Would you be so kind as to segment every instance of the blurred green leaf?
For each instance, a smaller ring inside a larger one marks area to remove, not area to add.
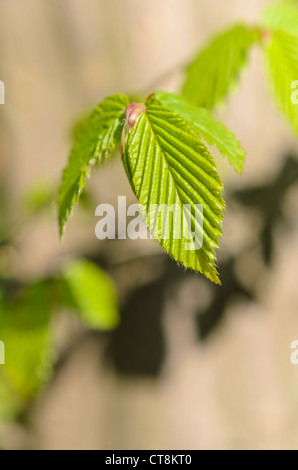
[[[297,2],[289,1],[285,1],[272,4],[264,12],[261,23],[265,34],[263,45],[264,54],[270,86],[273,96],[279,108],[288,120],[294,131],[298,136],[298,106],[292,98],[294,92],[293,85],[298,79],[298,6]]]
[[[65,224],[74,207],[78,202],[81,193],[85,186],[85,181],[90,171],[90,167],[96,162],[102,162],[112,154],[116,146],[120,141],[125,109],[129,103],[129,99],[123,95],[115,95],[105,99],[101,104],[97,106],[89,117],[78,124],[75,133],[75,142],[67,165],[63,173],[62,182],[60,186],[58,200],[58,214],[60,233],[62,236]]]
[[[155,94],[156,98],[164,105],[178,113],[187,121],[197,128],[199,135],[211,146],[216,146],[220,153],[229,160],[230,164],[240,173],[242,172],[245,156],[245,152],[240,143],[237,139],[233,132],[228,129],[223,123],[215,119],[211,113],[211,112],[206,109],[197,107],[190,104],[182,97],[178,95],[161,91],[157,91]]]
[[[19,401],[25,402],[33,397],[44,383],[48,381],[51,375],[54,359],[52,336],[50,325],[51,312],[49,298],[49,294],[46,281],[41,281],[23,289],[16,300],[3,302],[1,304],[0,317],[0,339],[5,343],[5,365],[1,366],[0,375],[0,379],[2,394],[4,389],[10,391],[10,394],[15,394]]]
[[[23,205],[24,210],[28,211],[32,215],[36,214],[48,207],[50,207],[50,204],[53,202],[56,195],[56,189],[53,184],[47,181],[40,181],[33,184],[24,196]]]
[[[260,22],[263,29],[271,31],[276,31],[280,30],[297,35],[298,33],[297,29],[298,21],[298,0],[281,0],[269,4],[262,13]]]
[[[68,263],[63,269],[63,276],[69,288],[72,299],[67,298],[66,301],[67,304],[73,303],[76,307],[81,318],[85,325],[92,329],[105,330],[109,330],[115,328],[119,323],[119,314],[116,291],[113,282],[106,272],[97,265],[91,262],[84,260],[78,260]]]
[[[1,365],[0,368],[0,421],[6,421],[15,418],[17,412],[20,410],[23,403],[19,396],[16,393],[14,389],[9,386],[9,382],[4,371],[5,366]]]
[[[253,43],[260,38],[259,32],[245,25],[240,24],[217,36],[213,40],[203,51],[201,51],[192,64],[188,67],[186,80],[183,87],[183,95],[192,103],[200,107],[211,109],[224,101],[228,93],[238,84],[240,72],[246,63],[249,50]]]
[[[4,186],[2,178],[0,181],[0,236],[2,232],[3,233],[4,228],[6,225],[7,211],[5,202],[7,201],[6,196],[5,191],[6,193]]]

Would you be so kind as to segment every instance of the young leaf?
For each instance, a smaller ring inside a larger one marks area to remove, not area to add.
[[[197,107],[190,104],[182,97],[178,95],[161,91],[157,91],[154,95],[163,105],[171,109],[182,116],[187,121],[193,125],[197,129],[200,136],[211,146],[216,146],[220,153],[227,158],[231,165],[240,173],[242,172],[245,156],[245,152],[240,143],[237,139],[233,132],[226,128],[224,124],[213,117],[210,111],[206,109]]]
[[[161,106],[159,102],[149,98],[146,104],[146,110],[140,114],[128,136],[124,147],[123,160],[128,177],[146,219],[146,223],[153,236],[158,240],[160,244],[177,262],[182,264],[186,267],[202,273],[216,283],[220,283],[215,265],[215,249],[218,245],[218,240],[222,233],[221,225],[223,218],[224,201],[221,194],[223,186],[217,172],[213,159],[195,130],[181,117],[171,109]],[[203,216],[201,219],[196,211],[196,205],[203,205]],[[191,238],[194,242],[190,250],[189,242]],[[202,247],[200,243],[200,235],[203,239]],[[169,213],[170,208],[174,208],[173,212]]]
[[[102,330],[109,330],[115,328],[119,322],[119,312],[117,304],[117,298],[114,285],[108,274],[97,265],[91,262],[84,260],[77,260],[67,264],[63,270],[63,276],[68,286],[74,304],[83,322],[90,328]]]
[[[249,49],[255,41],[259,38],[259,34],[256,30],[240,24],[214,38],[207,48],[200,53],[195,60],[189,67],[187,73],[187,77],[183,87],[183,94],[189,101],[198,106],[211,109],[225,101],[226,96],[231,90],[238,83],[240,71],[246,63]]]
[[[58,213],[60,232],[62,236],[65,224],[74,207],[78,202],[81,191],[85,188],[85,180],[90,170],[90,166],[96,162],[102,162],[113,153],[116,146],[120,141],[122,126],[124,122],[124,112],[129,103],[129,99],[123,95],[115,95],[107,98],[98,106],[94,110],[89,118],[85,119],[81,125],[76,129],[74,145],[67,165],[63,173],[63,179],[59,190],[58,203]]]
[[[297,30],[298,20],[298,0],[283,0],[281,1],[277,1],[272,3],[263,11],[260,22],[263,29],[266,31],[266,29],[270,31],[279,30],[286,31],[293,34],[297,36],[298,32]]]
[[[263,43],[264,56],[271,90],[279,108],[284,114],[295,132],[298,136],[298,103],[293,99],[295,90],[293,87],[298,79],[298,6],[297,2],[289,1],[285,1],[270,5],[265,11],[262,19],[262,23],[265,37]]]

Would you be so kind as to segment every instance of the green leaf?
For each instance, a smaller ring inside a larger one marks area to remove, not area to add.
[[[267,9],[264,14],[262,20],[262,25],[266,33],[263,43],[264,57],[271,90],[275,100],[279,108],[288,120],[294,131],[298,136],[298,105],[293,98],[295,90],[294,86],[298,78],[298,8],[297,3],[289,1],[275,3]]]
[[[297,0],[282,0],[270,4],[265,9],[262,14],[260,23],[263,30],[276,31],[280,30],[297,35],[298,33],[297,29],[298,21],[298,4]]]
[[[56,193],[56,189],[54,188],[53,184],[46,180],[37,182],[32,185],[24,196],[23,201],[23,209],[29,212],[30,215],[36,215],[48,208],[50,208],[53,201],[54,201]]]
[[[5,365],[1,369],[0,380],[2,389],[8,389],[10,395],[14,396],[15,400],[24,403],[35,395],[43,384],[48,381],[51,374],[54,358],[52,335],[50,326],[51,312],[49,305],[48,291],[46,282],[39,282],[25,288],[16,301],[2,304],[0,315],[0,336],[5,345]]]
[[[1,366],[0,371],[0,421],[9,421],[15,418],[17,414],[21,408],[21,402],[20,398],[16,395],[14,390],[9,387],[5,378],[4,377],[4,369],[3,371],[4,366]]]
[[[183,94],[189,101],[198,106],[209,109],[213,109],[224,101],[227,95],[238,83],[240,72],[246,63],[249,49],[255,41],[259,39],[260,35],[258,31],[247,26],[240,24],[214,38],[210,44],[200,53],[189,67],[187,71],[187,77],[183,87]]]
[[[186,267],[202,273],[216,283],[220,283],[215,264],[215,249],[218,245],[218,240],[222,233],[222,225],[224,204],[221,193],[223,186],[218,174],[212,157],[206,148],[204,143],[197,134],[196,130],[171,109],[161,106],[159,102],[149,99],[147,103],[147,109],[138,118],[127,139],[124,147],[123,162],[129,179],[139,203],[148,228],[161,245],[177,262],[182,264]],[[201,216],[194,205],[203,205],[203,220]],[[191,249],[187,249],[191,238],[194,242]],[[204,239],[201,248],[197,248],[200,244],[200,236]],[[176,208],[173,212],[167,211],[172,207]]]
[[[240,143],[237,139],[233,132],[226,128],[224,124],[213,117],[210,111],[206,109],[197,107],[190,104],[182,97],[178,95],[161,91],[157,91],[155,94],[156,98],[165,106],[171,109],[182,116],[187,121],[193,125],[197,129],[200,136],[211,146],[216,146],[220,153],[227,158],[231,165],[240,173],[242,172],[245,156],[245,152]]]
[[[101,330],[107,330],[114,329],[119,323],[119,311],[117,303],[117,297],[114,285],[108,274],[97,265],[91,262],[84,260],[77,260],[67,264],[63,270],[63,276],[68,286],[74,305],[76,306],[82,320],[89,328]]]
[[[129,103],[129,99],[123,95],[115,95],[105,99],[100,105],[95,108],[89,118],[85,119],[81,123],[76,129],[74,146],[71,152],[68,164],[64,170],[62,182],[59,190],[58,203],[58,213],[60,232],[62,236],[66,220],[72,212],[73,208],[78,202],[81,192],[85,187],[85,181],[90,172],[90,167],[96,162],[102,162],[112,154],[116,146],[120,141],[122,127],[124,122],[124,112]]]

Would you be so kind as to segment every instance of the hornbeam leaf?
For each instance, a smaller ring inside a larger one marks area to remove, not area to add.
[[[63,178],[60,186],[58,200],[58,213],[60,232],[62,236],[65,224],[74,207],[78,202],[81,192],[85,187],[86,176],[89,174],[91,165],[97,162],[102,162],[112,154],[116,146],[120,140],[122,127],[124,122],[125,108],[129,105],[129,100],[126,96],[118,94],[108,97],[99,105],[94,110],[89,118],[85,119],[81,125],[76,129],[74,145],[70,155],[69,161],[63,173]]]
[[[290,123],[295,133],[298,135],[298,110],[297,97],[298,63],[298,3],[286,0],[272,5],[265,10],[262,20],[262,24],[264,29],[264,39],[263,44],[264,56],[271,90],[278,106]]]
[[[182,97],[178,95],[161,91],[157,91],[154,95],[163,105],[173,110],[182,116],[187,121],[193,125],[197,129],[200,136],[211,146],[216,146],[220,153],[227,158],[231,165],[240,173],[242,172],[245,156],[245,152],[240,143],[237,139],[233,132],[228,129],[223,123],[215,119],[209,110],[191,105]]]
[[[260,23],[262,27],[266,32],[266,28],[270,31],[277,30],[288,31],[286,32],[291,33],[297,36],[298,32],[297,30],[298,20],[298,0],[283,0],[275,2],[266,7],[262,14]]]
[[[68,263],[63,269],[63,276],[70,292],[73,303],[77,310],[82,320],[89,328],[103,330],[109,330],[118,326],[119,320],[116,291],[112,281],[106,272],[97,265],[89,261],[83,260],[78,260]]]
[[[250,28],[245,25],[240,24],[214,38],[212,42],[201,52],[187,70],[187,77],[183,89],[183,94],[189,101],[198,106],[211,109],[220,104],[225,100],[226,96],[235,86],[238,82],[241,69],[243,68],[247,61],[248,52],[253,43],[260,38],[260,33],[255,29]]]
[[[214,161],[195,129],[173,110],[163,106],[157,101],[149,99],[146,104],[146,110],[139,115],[126,140],[123,153],[123,162],[132,187],[139,203],[148,228],[153,236],[174,260],[186,267],[202,273],[215,283],[220,283],[215,264],[215,249],[219,244],[218,240],[222,233],[222,226],[224,203],[222,193],[223,185],[218,175]]]

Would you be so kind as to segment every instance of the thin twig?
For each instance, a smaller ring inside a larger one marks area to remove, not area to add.
[[[159,87],[159,85],[163,83],[177,73],[180,72],[188,66],[188,62],[184,61],[177,64],[176,64],[169,69],[158,76],[145,88],[136,93],[136,95],[147,95]]]

